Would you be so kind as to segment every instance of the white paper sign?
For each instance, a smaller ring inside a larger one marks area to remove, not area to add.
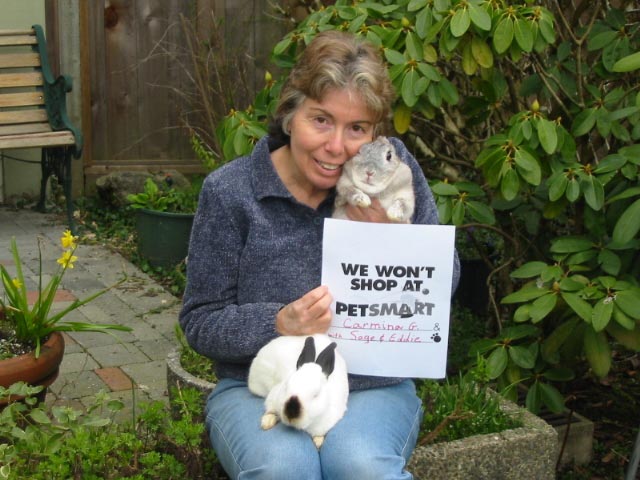
[[[345,359],[350,373],[370,375],[421,378],[445,378],[446,369],[455,231],[454,226],[367,223],[332,219],[326,219],[324,224],[322,284],[328,286],[333,297],[333,322],[328,334],[336,340],[339,350]]]

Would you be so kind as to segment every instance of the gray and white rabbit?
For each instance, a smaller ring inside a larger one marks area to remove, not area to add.
[[[389,219],[399,223],[409,223],[415,207],[412,173],[410,167],[399,158],[394,147],[386,137],[381,136],[372,142],[363,145],[357,154],[345,163],[342,174],[337,183],[336,188],[337,193],[332,218],[348,219],[345,208],[347,204],[363,207],[369,207],[373,198],[377,198],[386,212]]]
[[[265,398],[265,412],[260,420],[262,429],[267,430],[276,425],[278,420],[287,425],[308,432],[317,448],[321,447],[326,434],[343,416],[347,408],[348,392],[347,368],[344,359],[336,350],[336,345],[327,335],[318,334],[311,336],[283,336],[276,338],[261,348],[251,364],[248,379],[248,388],[254,394]],[[316,349],[320,350],[320,354],[316,357]]]

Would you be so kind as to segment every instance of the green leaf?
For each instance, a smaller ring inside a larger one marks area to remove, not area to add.
[[[536,358],[529,349],[523,346],[516,346],[518,345],[509,347],[509,356],[513,361],[517,365],[522,368],[529,369],[534,367]]]
[[[412,107],[418,102],[418,97],[415,93],[415,84],[418,78],[418,73],[413,69],[409,69],[406,73],[402,81],[401,90],[401,95],[404,102],[408,107]]]
[[[617,292],[614,301],[617,307],[621,309],[625,314],[637,321],[640,319],[640,296],[637,291],[629,290],[622,290]]]
[[[513,278],[529,278],[539,276],[542,272],[547,266],[546,262],[537,261],[533,261],[525,264],[513,271],[510,275]]]
[[[508,355],[505,347],[499,347],[492,351],[487,360],[487,369],[488,375],[490,379],[496,379],[503,373],[507,366],[508,362]]]
[[[557,131],[555,123],[543,118],[540,118],[537,123],[538,138],[539,138],[541,146],[542,146],[546,153],[550,154],[554,153],[557,147],[558,143],[558,138]]]
[[[564,398],[562,394],[553,386],[542,382],[537,382],[539,385],[541,394],[542,402],[546,405],[548,409],[555,413],[561,413],[565,410]]]
[[[539,288],[535,286],[526,286],[521,289],[508,295],[502,299],[501,303],[506,304],[519,303],[523,302],[527,302],[547,294],[549,290],[545,288]]]
[[[502,348],[499,343],[494,339],[490,339],[485,338],[474,341],[470,347],[469,352],[469,357],[474,358],[479,354],[483,354],[497,347]]]
[[[514,21],[514,35],[517,43],[523,51],[527,52],[531,52],[533,48],[534,40],[532,29],[530,24],[528,20],[519,18]]]
[[[514,27],[513,20],[508,16],[503,16],[499,21],[494,32],[493,41],[494,47],[497,53],[501,54],[507,51],[511,45],[514,37]]]
[[[581,136],[591,131],[595,125],[596,119],[597,117],[595,108],[589,107],[591,108],[587,108],[581,112],[574,118],[571,130],[572,134],[577,137]]]
[[[612,71],[617,72],[629,72],[640,68],[640,52],[636,52],[624,57],[617,61],[612,67]]]
[[[572,310],[581,318],[588,323],[591,323],[592,319],[593,313],[591,305],[576,294],[568,292],[562,291],[561,294],[562,297]]]
[[[522,148],[518,148],[515,152],[514,160],[518,170],[518,172],[527,183],[536,186],[540,184],[542,175],[540,166],[538,160],[526,150]]]
[[[31,411],[29,415],[31,419],[40,424],[47,424],[47,425],[52,423],[50,418],[49,417],[43,410],[39,409],[35,409]]]
[[[612,154],[605,157],[600,161],[598,165],[594,170],[594,174],[602,174],[611,172],[619,170],[627,161],[623,155],[617,154]]]
[[[552,18],[550,15],[540,17],[539,26],[539,30],[542,36],[547,43],[551,44],[555,43],[555,31]]]
[[[412,111],[410,107],[409,107],[403,103],[399,103],[397,107],[395,108],[393,116],[393,120],[394,128],[398,134],[402,134],[406,133],[410,127]]]
[[[597,332],[604,330],[609,323],[611,319],[614,307],[614,304],[610,297],[605,297],[604,299],[598,300],[593,309],[592,322],[593,329]]]
[[[626,244],[634,238],[640,230],[640,199],[638,199],[628,207],[625,210],[617,221],[613,231],[613,241],[617,244]]]
[[[557,301],[557,296],[553,292],[538,298],[533,302],[529,312],[531,318],[533,323],[537,323],[543,319],[553,310],[556,305]]]
[[[400,65],[404,64],[408,61],[403,54],[393,49],[385,48],[384,53],[385,59],[392,65]]]
[[[440,196],[458,196],[460,193],[459,189],[454,185],[450,183],[442,182],[437,182],[430,186],[433,193]]]
[[[606,30],[591,36],[588,41],[588,51],[592,51],[599,50],[610,44],[615,40],[618,35],[618,32],[611,30]]]
[[[551,381],[558,382],[568,381],[572,380],[575,376],[573,371],[569,368],[558,367],[556,368],[552,368],[547,370],[543,373],[543,377]]]
[[[537,337],[539,333],[539,329],[532,325],[520,325],[516,326],[509,326],[504,328],[499,337],[509,342],[507,343],[511,343],[516,340],[528,337]]]
[[[586,327],[584,335],[584,346],[585,354],[594,374],[598,377],[601,378],[605,377],[609,372],[611,365],[611,351],[605,332],[595,332],[592,328]]]
[[[448,224],[451,222],[452,212],[453,207],[451,197],[441,197],[437,202],[438,215],[440,220],[443,224]]]
[[[574,334],[574,331],[580,320],[576,318],[573,318],[561,324],[545,338],[541,347],[541,353],[543,357],[547,359],[552,357],[561,347],[565,342],[568,339]]]
[[[632,330],[635,328],[636,324],[635,320],[630,317],[623,312],[617,305],[614,300],[613,319],[622,327],[627,330]]]
[[[635,329],[629,330],[625,329],[615,322],[611,322],[607,327],[607,332],[615,338],[615,340],[628,349],[636,352],[640,351],[640,326],[635,326]]]
[[[574,202],[578,199],[580,192],[580,185],[575,177],[568,181],[566,189],[566,197],[570,202]]]
[[[610,250],[605,248],[600,251],[598,255],[598,262],[601,266],[603,270],[607,273],[611,275],[619,275],[622,264],[621,266],[621,259],[617,254]]]
[[[583,251],[591,249],[594,243],[588,238],[579,236],[568,236],[566,237],[561,237],[553,240],[550,251],[554,253],[571,253]]]
[[[480,29],[486,31],[490,31],[492,24],[491,17],[487,11],[474,3],[471,2],[468,4],[470,17],[472,22]]]
[[[513,321],[517,323],[521,323],[529,321],[530,317],[529,313],[531,306],[528,302],[519,306],[515,311],[513,315]]]
[[[517,173],[513,168],[509,168],[505,173],[502,178],[501,183],[501,192],[504,198],[508,201],[512,200],[517,196],[519,189],[519,178]]]
[[[438,85],[440,89],[442,97],[449,105],[456,105],[459,100],[459,96],[456,88],[454,84],[447,79],[442,77]]]
[[[424,47],[422,42],[418,36],[414,32],[409,32],[406,37],[405,43],[406,47],[406,51],[408,52],[410,58],[420,61],[424,60]]]
[[[490,68],[494,65],[494,60],[493,53],[489,45],[482,39],[480,37],[474,36],[471,41],[471,50],[473,57],[480,66],[484,68]]]
[[[604,188],[599,179],[592,175],[586,175],[581,179],[580,186],[586,202],[593,210],[598,211],[604,206]]]
[[[557,201],[564,196],[568,183],[568,179],[564,172],[560,172],[550,177],[548,181],[549,183],[549,200],[553,202]]]
[[[467,211],[471,216],[473,218],[480,223],[489,225],[493,225],[496,221],[495,216],[492,209],[487,205],[483,203],[475,201],[467,201],[466,204]]]
[[[455,225],[460,225],[464,223],[465,210],[464,203],[459,200],[454,201],[452,215],[452,223]]]
[[[477,69],[478,69],[478,65],[474,58],[472,54],[471,47],[471,43],[466,43],[463,49],[462,54],[462,62],[461,62],[463,70],[465,74],[470,76],[476,73]]]
[[[452,18],[451,17],[450,30],[454,37],[461,37],[469,28],[471,20],[470,15],[468,9],[463,7],[456,10]]]
[[[542,393],[539,387],[539,382],[534,382],[529,389],[526,396],[525,403],[526,406],[529,411],[535,414],[538,413],[542,405]]]

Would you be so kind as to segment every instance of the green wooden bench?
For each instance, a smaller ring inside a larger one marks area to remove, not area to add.
[[[0,150],[23,148],[42,148],[41,161],[42,176],[38,209],[44,211],[47,181],[53,174],[64,189],[69,226],[73,231],[73,219],[71,159],[80,157],[82,152],[82,136],[80,131],[70,123],[66,110],[66,95],[72,88],[72,79],[64,74],[54,79],[49,63],[46,46],[46,40],[41,26],[35,25],[29,30],[0,30]]]

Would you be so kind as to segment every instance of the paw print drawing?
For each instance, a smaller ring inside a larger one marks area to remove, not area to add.
[[[431,338],[435,343],[439,343],[442,339],[438,333],[434,333],[431,337]]]

